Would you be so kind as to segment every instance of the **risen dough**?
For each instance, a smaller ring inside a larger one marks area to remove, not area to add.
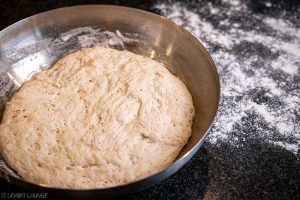
[[[190,136],[194,109],[191,95],[182,81],[173,75],[161,64],[151,59],[125,51],[119,51],[101,47],[94,47],[73,53],[61,59],[51,68],[40,73],[24,84],[7,104],[0,129],[0,147],[1,153],[9,165],[19,173],[24,179],[33,183],[50,187],[71,188],[100,188],[123,184],[143,178],[164,169],[172,163]]]

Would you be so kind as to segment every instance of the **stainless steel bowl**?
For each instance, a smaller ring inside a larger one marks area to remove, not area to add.
[[[193,98],[196,114],[191,137],[174,163],[165,170],[137,182],[105,189],[79,190],[73,190],[54,188],[46,188],[29,183],[16,176],[5,164],[0,162],[1,177],[12,183],[31,190],[49,192],[53,194],[66,195],[73,197],[88,197],[106,198],[119,196],[146,188],[173,174],[185,164],[197,151],[203,142],[212,124],[218,109],[220,94],[219,78],[215,65],[208,52],[198,40],[181,27],[161,16],[140,10],[125,7],[96,5],[78,6],[58,9],[32,16],[14,24],[0,32],[0,115],[2,117],[5,103],[18,87],[33,74],[49,67],[58,59],[68,53],[93,45],[104,45],[118,49],[125,49],[154,59],[163,63],[186,84]]]

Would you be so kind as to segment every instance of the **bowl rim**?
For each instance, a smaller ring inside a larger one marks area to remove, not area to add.
[[[108,8],[119,9],[123,9],[134,12],[139,12],[147,15],[151,15],[159,18],[167,23],[170,23],[185,34],[188,37],[198,46],[202,49],[205,56],[212,67],[215,76],[217,81],[216,83],[217,87],[217,104],[215,109],[214,116],[208,128],[205,132],[201,139],[188,151],[178,159],[177,159],[169,166],[163,170],[162,170],[144,178],[129,183],[102,188],[89,188],[85,189],[75,188],[67,188],[49,187],[32,183],[26,180],[17,178],[6,173],[1,170],[0,173],[0,177],[5,180],[9,182],[17,182],[29,185],[43,189],[49,190],[50,189],[63,191],[82,192],[82,191],[89,192],[97,191],[102,190],[111,190],[129,186],[130,185],[138,184],[143,182],[149,179],[149,178],[158,176],[168,171],[172,171],[168,175],[163,178],[164,179],[170,176],[175,173],[194,155],[202,145],[207,136],[216,120],[220,106],[221,94],[220,77],[216,65],[208,51],[198,39],[191,33],[181,26],[161,15],[151,12],[136,8],[125,6],[116,5],[108,4],[84,4],[82,5],[78,5],[62,7],[38,13],[25,18],[14,23],[1,30],[0,31],[0,41],[1,43],[1,38],[6,32],[23,23],[38,16],[48,14],[52,12],[62,12],[63,10],[70,9],[84,8],[87,9],[90,7]],[[170,169],[177,165],[181,166],[176,169]],[[182,164],[178,164],[185,161],[187,161]]]

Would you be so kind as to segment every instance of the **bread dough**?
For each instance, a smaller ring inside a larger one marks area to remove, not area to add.
[[[14,170],[27,181],[48,187],[69,188],[102,188],[129,183],[147,177],[168,167],[174,160],[191,135],[191,128],[194,115],[194,108],[191,95],[181,80],[170,73],[163,65],[151,59],[125,51],[119,51],[102,47],[93,47],[70,54],[58,61],[53,67],[34,76],[19,89],[7,104],[0,129],[0,150],[3,157]]]

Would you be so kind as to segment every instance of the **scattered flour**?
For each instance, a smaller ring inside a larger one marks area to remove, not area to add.
[[[260,124],[256,125],[259,128],[265,125],[269,127],[259,133],[260,137],[275,145],[278,145],[296,154],[299,152],[300,144],[300,124],[298,120],[300,100],[299,72],[300,60],[300,30],[287,20],[268,17],[260,20],[262,17],[258,14],[254,14],[245,4],[241,4],[240,0],[223,0],[224,8],[221,12],[212,2],[207,3],[200,11],[177,2],[159,3],[155,5],[155,8],[160,10],[162,14],[176,23],[182,26],[189,31],[202,42],[210,52],[217,66],[220,75],[222,95],[220,109],[215,123],[208,138],[209,143],[216,143],[221,140],[236,144],[239,138],[232,139],[230,136],[238,124],[242,123],[241,119],[253,120],[249,114],[254,114],[259,116],[263,119]],[[243,21],[238,21],[234,20],[234,16],[240,9],[259,20],[257,29],[243,29]],[[221,19],[217,25],[210,22],[211,17],[218,17]],[[207,16],[201,13],[204,10],[209,10],[209,15]],[[266,7],[272,7],[271,2],[266,2]],[[220,26],[231,26],[226,31]],[[260,31],[260,28],[264,28],[269,31]],[[278,136],[282,140],[275,140]],[[239,52],[234,51],[236,46]],[[252,135],[251,131],[246,134]],[[250,47],[255,46],[254,50]]]
[[[272,6],[271,2],[266,2],[265,5],[267,7],[272,7]]]
[[[68,41],[69,40],[75,36],[83,33],[95,34],[99,32],[99,30],[96,30],[90,27],[80,27],[78,28],[72,29],[68,31],[61,34],[60,37],[64,42]]]
[[[117,30],[118,31],[112,32],[114,31],[109,31],[97,28],[89,27],[78,27],[80,28],[75,28],[61,34],[60,34],[58,38],[56,38],[55,42],[59,44],[64,44],[70,40],[76,40],[76,42],[80,48],[85,48],[90,47],[95,45],[100,46],[104,46],[117,45],[124,46],[124,43],[132,43],[137,41],[137,40],[125,37],[121,32]]]
[[[287,21],[282,19],[278,19],[267,17],[263,19],[264,23],[271,27],[273,29],[282,33],[290,35],[299,39],[300,39],[300,30],[294,27],[292,23],[290,23]]]

